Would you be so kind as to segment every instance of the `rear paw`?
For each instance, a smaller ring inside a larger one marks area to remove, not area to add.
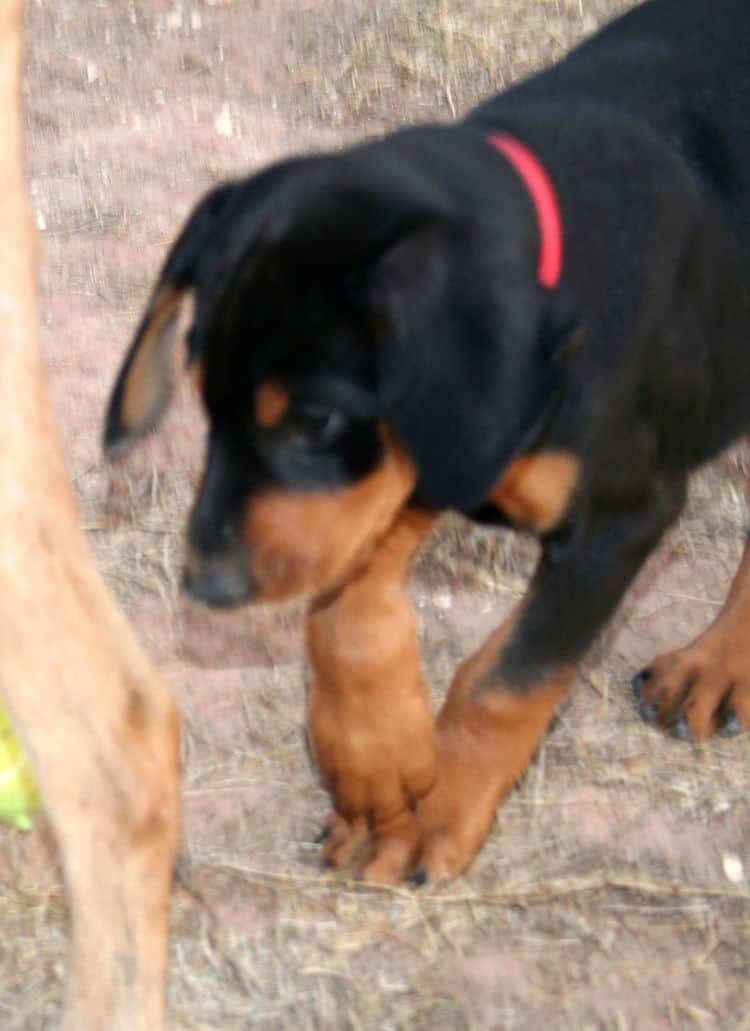
[[[660,657],[634,677],[631,682],[642,719],[650,725],[660,727],[678,739],[691,742],[714,736],[732,737],[750,728],[750,672],[734,668],[725,653],[694,645]]]

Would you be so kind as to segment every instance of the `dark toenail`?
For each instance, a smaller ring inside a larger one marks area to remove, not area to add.
[[[726,710],[723,724],[718,732],[719,736],[726,737],[733,737],[739,735],[743,729],[735,710],[730,705]]]
[[[333,859],[329,857],[325,857],[320,859],[320,868],[323,870],[329,870],[333,869],[334,865]]]
[[[642,670],[631,679],[631,687],[638,701],[642,698],[645,686],[651,678],[651,672],[647,669]]]
[[[428,880],[428,874],[426,868],[418,868],[409,878],[409,882],[415,886],[420,887],[426,884]]]
[[[327,840],[331,833],[331,827],[323,827],[319,832],[314,839],[314,843],[319,845],[320,844]]]
[[[683,713],[680,713],[677,719],[668,728],[671,735],[685,742],[693,742],[695,739],[692,731]]]
[[[639,707],[639,713],[644,722],[652,726],[656,726],[658,722],[658,709],[656,704],[650,702],[648,703],[642,703]]]

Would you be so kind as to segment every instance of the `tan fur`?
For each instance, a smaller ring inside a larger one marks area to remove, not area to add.
[[[200,360],[196,360],[190,367],[189,375],[193,390],[197,399],[201,398],[203,394],[203,365]]]
[[[408,510],[401,514],[377,547],[363,571],[345,585],[330,603],[314,606],[308,614],[307,637],[313,675],[308,701],[308,720],[312,749],[321,772],[333,798],[339,819],[333,820],[323,859],[338,868],[349,863],[361,842],[365,814],[375,837],[374,848],[362,868],[368,880],[396,882],[414,856],[419,842],[412,804],[433,786],[437,773],[433,723],[423,682],[415,619],[406,589],[410,561],[430,529],[435,516]],[[389,846],[379,847],[379,836]]]
[[[263,383],[257,388],[255,398],[255,417],[258,424],[265,428],[272,428],[280,422],[288,410],[290,402],[288,391],[280,384],[270,380]]]
[[[308,616],[308,644],[313,673],[308,706],[308,723],[312,750],[335,805],[323,860],[339,868],[353,863],[368,880],[395,882],[407,874],[418,856],[432,878],[457,875],[469,865],[488,832],[498,805],[527,767],[572,679],[573,668],[556,670],[520,694],[489,682],[514,620],[503,625],[457,672],[437,724],[433,727],[422,679],[414,616],[406,588],[407,567],[435,517],[405,507],[416,480],[415,468],[384,427],[385,457],[370,477],[338,492],[308,493],[270,492],[251,501],[245,529],[257,598],[273,601],[301,594],[317,598]],[[538,529],[551,529],[563,515],[578,479],[577,460],[561,451],[521,458],[503,478],[492,497],[512,518]]]
[[[96,572],[79,526],[48,396],[38,347],[35,301],[35,244],[22,177],[19,90],[23,6],[21,0],[5,0],[0,7],[0,265],[0,575],[0,688],[34,765],[61,852],[71,916],[71,935],[65,1027],[79,1031],[155,1031],[163,1027],[170,875],[178,833],[178,720],[170,692],[148,663]]]
[[[387,724],[390,735],[399,727],[400,697],[392,696],[393,684],[417,697],[409,666],[404,681],[395,668],[376,666],[384,680],[360,681],[360,719],[350,717],[349,698],[332,708],[336,719],[345,713],[350,723],[342,720],[338,745],[332,737],[320,763],[325,773],[332,756],[338,778],[327,777],[338,810],[328,825],[330,836],[324,855],[338,867],[354,859],[365,879],[396,882],[410,873],[416,859],[432,881],[459,875],[468,867],[489,833],[499,804],[524,773],[573,679],[574,667],[559,667],[522,692],[508,691],[493,673],[520,609],[458,668],[436,723],[434,737],[421,720],[414,724],[407,720],[406,734],[414,743],[389,759],[402,778],[394,778],[378,749],[387,747],[388,737],[374,738],[375,729]],[[371,799],[397,799],[394,788],[402,785],[406,756],[433,757],[433,784],[424,777],[421,790],[412,791],[413,812],[405,809],[379,821]],[[340,657],[348,641],[358,642],[359,612],[341,614],[336,626],[338,649],[329,645],[329,654],[339,665],[339,673],[328,677],[324,685],[357,683]],[[359,732],[365,727],[367,747],[358,752],[346,738],[350,724]],[[399,588],[400,572],[394,582],[377,584],[382,597]],[[318,683],[320,660],[312,658],[316,672],[312,700],[324,690]],[[405,608],[399,615],[411,631],[412,626]],[[325,703],[330,711],[334,702],[329,698]],[[311,720],[318,715],[311,705]]]
[[[701,740],[719,731],[724,707],[731,707],[744,731],[750,729],[750,584],[750,542],[746,542],[742,559],[726,599],[713,622],[694,640],[684,647],[660,656],[649,665],[650,678],[644,689],[644,700],[656,706],[660,723],[668,727],[680,708],[694,737]]]
[[[420,863],[432,880],[456,876],[468,867],[489,833],[499,804],[523,774],[538,748],[557,709],[567,693],[575,673],[574,666],[559,667],[519,693],[506,689],[493,672],[515,622],[512,616],[456,672],[437,722],[438,776],[435,786],[420,802],[417,812],[422,848]]]
[[[163,395],[173,377],[173,366],[176,349],[179,307],[184,294],[171,287],[163,287],[152,302],[150,320],[142,337],[125,383],[120,412],[121,419],[125,427],[132,432],[137,432],[151,421],[163,402]]]
[[[352,486],[336,491],[300,493],[269,491],[252,499],[247,511],[245,533],[251,557],[251,571],[257,600],[276,601],[300,595],[313,596],[336,589],[353,575],[368,558],[377,541],[385,534],[412,491],[416,480],[414,465],[392,440],[387,428],[382,427],[385,451],[381,464],[369,475]]]
[[[488,500],[503,512],[514,523],[541,532],[547,532],[558,524],[568,507],[580,473],[580,464],[578,459],[570,453],[561,451],[531,453],[516,460],[504,474],[490,495]]]

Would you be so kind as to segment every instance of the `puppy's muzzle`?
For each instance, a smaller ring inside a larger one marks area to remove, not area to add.
[[[183,587],[194,600],[210,607],[230,608],[240,606],[251,601],[253,593],[252,580],[248,567],[247,556],[239,552],[207,556],[201,556],[192,551],[188,556],[183,575]]]

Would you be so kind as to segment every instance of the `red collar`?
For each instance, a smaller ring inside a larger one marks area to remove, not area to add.
[[[505,132],[495,132],[488,137],[489,142],[507,158],[525,184],[536,210],[540,237],[540,248],[538,266],[538,279],[545,288],[554,289],[560,281],[563,264],[563,223],[556,191],[548,173],[534,153],[520,140]]]

